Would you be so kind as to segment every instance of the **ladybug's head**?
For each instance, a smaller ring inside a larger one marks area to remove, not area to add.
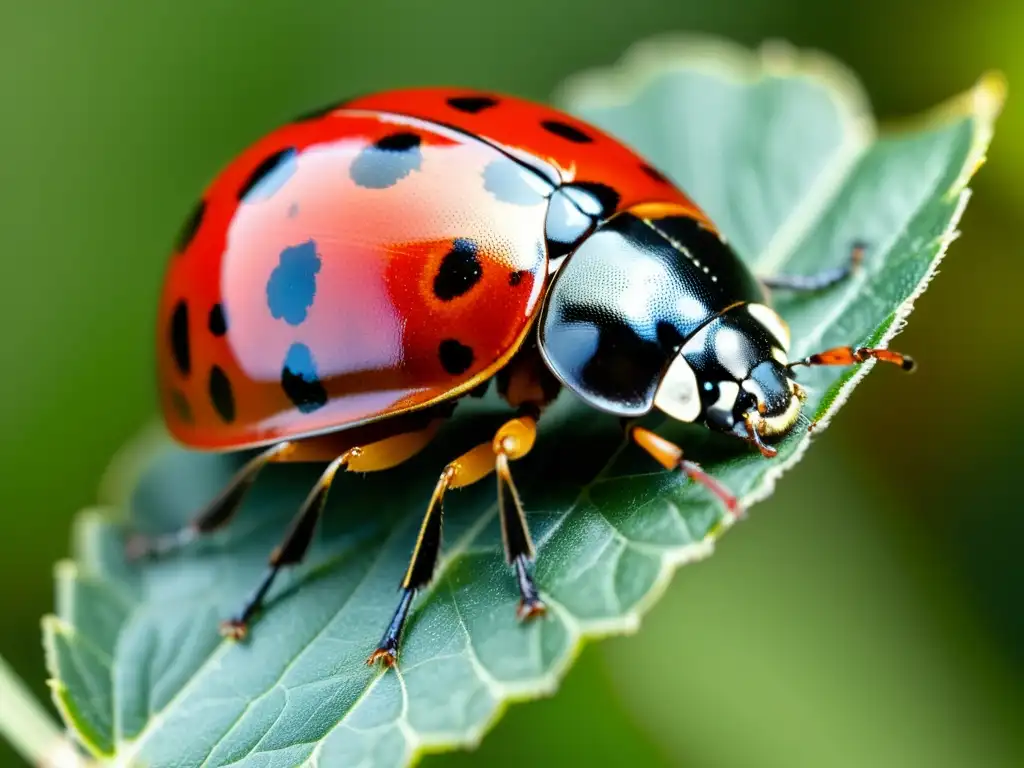
[[[764,444],[763,439],[784,435],[793,429],[800,416],[804,392],[791,377],[786,352],[789,342],[787,327],[774,311],[761,304],[745,304],[730,310],[707,324],[688,340],[670,364],[655,393],[654,405],[669,416],[684,421],[705,423],[710,428],[751,441],[767,455],[773,455],[775,451]]]
[[[782,319],[765,304],[764,291],[732,250],[715,232],[693,217],[674,213],[666,206],[667,213],[656,217],[629,210],[614,215],[590,232],[565,259],[552,280],[538,324],[539,348],[550,370],[569,389],[593,407],[627,418],[642,416],[655,408],[678,420],[697,423],[747,439],[770,454],[762,439],[790,432],[800,416],[800,391],[787,369],[788,330]]]

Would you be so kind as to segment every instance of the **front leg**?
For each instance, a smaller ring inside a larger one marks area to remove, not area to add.
[[[626,426],[629,438],[666,469],[672,471],[678,470],[694,481],[703,486],[718,498],[733,518],[745,518],[745,512],[739,500],[732,492],[709,475],[696,463],[684,458],[683,450],[674,443],[645,428],[636,426]]]

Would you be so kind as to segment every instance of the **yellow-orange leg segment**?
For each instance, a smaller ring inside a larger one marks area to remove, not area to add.
[[[696,463],[685,459],[681,448],[672,442],[645,428],[634,426],[629,429],[629,435],[632,440],[667,470],[680,470],[692,480],[703,486],[717,497],[726,508],[729,514],[736,518],[744,517],[745,513],[738,499],[726,488],[709,475]]]
[[[331,461],[293,519],[281,544],[271,553],[266,573],[239,613],[222,624],[222,633],[237,639],[245,636],[251,618],[261,606],[265,596],[281,568],[302,562],[312,540],[331,485],[339,470],[366,472],[392,468],[417,454],[433,438],[443,420],[437,418],[421,430],[398,434],[362,446],[350,447]],[[226,525],[236,512],[260,471],[270,462],[303,461],[311,459],[319,449],[315,443],[295,442],[282,442],[264,450],[244,465],[215,499],[200,512],[189,524],[178,531],[154,537],[136,535],[130,538],[126,547],[129,557],[164,555],[202,536]]]
[[[915,361],[910,357],[897,352],[886,349],[861,347],[857,348],[849,347],[836,347],[790,363],[789,368],[800,366],[842,366],[861,363],[873,358],[880,361],[896,365],[906,371],[913,371],[916,367]]]
[[[494,472],[497,476],[499,508],[506,559],[514,568],[521,595],[518,616],[525,619],[543,614],[545,608],[526,565],[534,558],[534,549],[521,503],[510,472],[509,461],[524,457],[532,448],[536,438],[536,420],[530,416],[520,416],[501,425],[491,442],[478,445],[451,462],[442,470],[429,502],[406,573],[401,584],[402,596],[378,647],[366,661],[371,665],[379,661],[390,667],[396,662],[402,634],[415,594],[432,580],[441,546],[444,495],[449,489],[463,487],[479,481]]]

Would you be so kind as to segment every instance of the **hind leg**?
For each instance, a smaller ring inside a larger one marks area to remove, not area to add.
[[[820,291],[846,280],[862,263],[866,245],[860,242],[852,244],[849,262],[841,267],[830,268],[810,275],[776,275],[762,278],[762,283],[769,288],[787,290],[804,293]]]
[[[240,469],[218,495],[185,526],[169,533],[153,536],[136,533],[129,538],[125,546],[126,556],[131,560],[168,555],[201,537],[221,529],[232,519],[261,471],[268,463],[285,460],[296,451],[297,443],[285,441],[271,446],[252,458]]]
[[[362,446],[351,447],[331,461],[295,515],[281,543],[271,553],[265,574],[237,614],[221,624],[222,634],[239,640],[246,635],[252,618],[262,606],[266,595],[281,569],[301,563],[313,539],[330,488],[339,470],[354,472],[367,472],[388,469],[405,462],[425,447],[435,435],[443,420],[437,420],[422,430],[400,434]]]

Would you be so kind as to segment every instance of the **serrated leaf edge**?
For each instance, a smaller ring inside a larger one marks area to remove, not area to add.
[[[836,102],[848,110],[852,129],[860,137],[850,142],[851,164],[859,139],[868,142],[874,135],[874,123],[867,110],[862,88],[850,71],[829,56],[776,41],[765,43],[757,54],[737,44],[706,37],[677,34],[643,42],[628,51],[613,68],[592,70],[569,78],[556,94],[602,93],[615,98],[666,67],[666,51],[674,51],[676,65],[692,68],[713,67],[714,75],[742,79],[761,78],[772,75],[803,76],[822,82],[837,94]],[[587,642],[609,636],[636,633],[642,617],[666,590],[677,568],[710,556],[718,539],[735,523],[727,517],[701,541],[660,553],[660,568],[649,590],[626,614],[613,620],[581,622],[562,606],[552,603],[571,637],[566,652],[545,675],[512,687],[496,682],[505,697],[498,699],[492,716],[471,731],[451,734],[431,734],[436,740],[427,741],[414,732],[403,731],[411,750],[408,765],[416,765],[424,754],[476,747],[512,704],[551,695]],[[996,119],[1005,99],[1005,80],[997,73],[986,73],[974,88],[919,116],[916,127],[971,115],[975,132],[967,161],[947,195],[957,198],[956,207],[940,240],[938,253],[908,299],[890,316],[879,337],[879,346],[886,346],[903,328],[917,298],[925,291],[950,245],[958,235],[957,227],[971,193],[966,184],[984,161]],[[117,455],[101,482],[99,496],[107,505],[81,512],[81,527],[76,526],[79,556],[89,552],[90,529],[120,509],[126,485],[136,476],[150,450],[167,439],[158,434],[159,425],[151,425]],[[54,704],[96,758],[114,757],[116,765],[132,754],[105,754],[84,732],[79,719],[64,698],[53,642],[58,634],[74,635],[74,628],[53,614],[43,617],[44,643]],[[792,453],[765,471],[756,487],[742,498],[747,507],[771,495],[779,478],[802,458],[813,437],[806,432]],[[816,420],[815,437],[822,432],[859,382],[875,365],[869,360],[844,381]],[[790,233],[781,242],[796,242],[799,238]],[[118,745],[138,744],[151,722],[136,740]],[[846,178],[847,166],[835,181],[834,185]],[[59,573],[73,573],[60,563]],[[462,553],[454,551],[448,565]]]
[[[992,139],[995,121],[1002,110],[1006,92],[1005,79],[998,72],[987,72],[979,79],[973,88],[925,112],[923,116],[903,124],[908,128],[914,124],[918,129],[970,116],[973,124],[972,143],[960,173],[945,195],[956,198],[956,205],[947,226],[939,238],[939,247],[928,268],[906,300],[891,314],[876,342],[877,346],[886,347],[904,328],[918,298],[923,294],[934,277],[950,246],[959,236],[958,226],[971,195],[968,182],[985,161],[987,151]],[[746,503],[753,504],[770,496],[779,478],[802,458],[813,439],[827,428],[838,411],[846,402],[854,389],[874,367],[877,361],[871,360],[856,368],[840,385],[834,395],[824,401],[827,407],[816,416],[814,433],[806,432],[792,455],[766,472],[759,488],[745,498]],[[884,135],[895,133],[895,129],[889,129]]]
[[[57,660],[58,655],[56,645],[58,636],[72,638],[78,635],[74,627],[56,615],[48,614],[42,618],[43,641],[45,664],[51,676],[45,681],[51,693],[51,699],[74,738],[76,743],[83,747],[91,756],[98,760],[108,759],[114,756],[115,752],[105,750],[101,745],[102,739],[79,712],[68,693],[67,687],[60,678],[59,673],[60,666]]]

